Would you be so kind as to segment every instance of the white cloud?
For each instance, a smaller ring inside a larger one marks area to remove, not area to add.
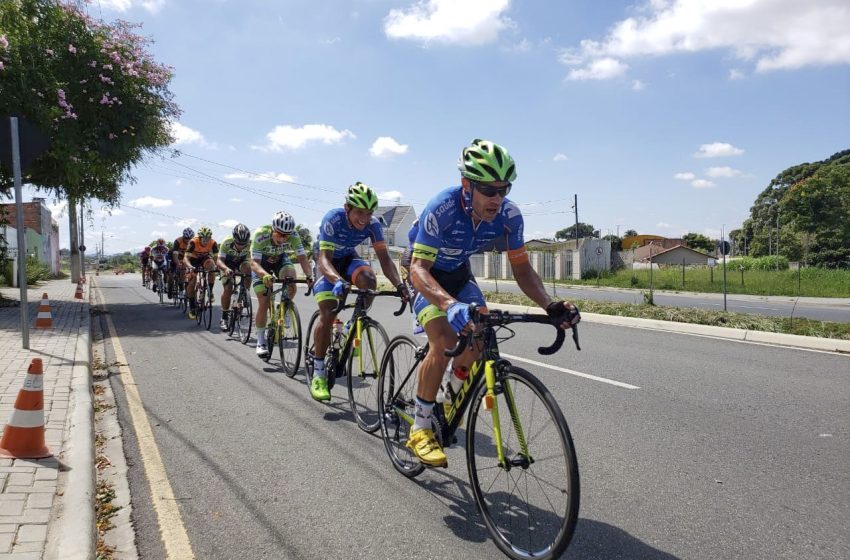
[[[559,162],[560,161],[565,161],[568,159],[566,155],[562,153],[555,153],[557,154],[553,157],[553,161]]]
[[[676,227],[670,224],[668,224],[664,222],[659,222],[656,224],[656,228],[657,227],[665,229],[672,229]]]
[[[141,6],[150,13],[155,14],[159,12],[165,4],[165,0],[144,0],[140,1],[126,0],[99,0],[99,7],[103,9],[118,11],[123,13],[131,9],[134,5]]]
[[[729,80],[739,80],[744,79],[745,76],[743,72],[737,69],[730,69],[729,72]]]
[[[114,217],[123,215],[126,212],[118,208],[110,208],[105,206],[101,206],[99,210],[100,216],[107,217],[112,216]]]
[[[695,188],[710,188],[714,186],[714,183],[711,181],[703,179],[696,179],[691,182],[691,185]]]
[[[635,91],[640,91],[646,88],[646,84],[640,80],[635,79],[637,80],[633,80],[632,84],[631,89]]]
[[[758,72],[812,66],[850,63],[850,42],[847,32],[850,27],[850,8],[845,0],[821,0],[817,2],[801,2],[797,0],[717,0],[710,2],[699,0],[651,0],[637,11],[640,15],[617,22],[602,41],[583,39],[578,48],[570,49],[560,56],[565,64],[590,64],[601,59],[623,59],[697,52],[709,50],[726,50],[739,60],[754,61]]]
[[[225,179],[232,179],[245,180],[259,182],[269,182],[273,183],[290,182],[294,182],[296,178],[285,173],[266,172],[253,174],[239,172],[237,173],[231,173],[224,176]],[[238,198],[237,200],[241,202]]]
[[[532,47],[531,43],[528,39],[524,38],[520,42],[509,46],[503,47],[502,48],[503,51],[513,53],[525,53],[530,52]]]
[[[123,225],[124,226],[119,226],[118,230],[129,230],[130,228],[129,226]]]
[[[234,219],[227,219],[223,221],[218,223],[219,226],[232,229],[234,227],[239,223],[239,221]]]
[[[515,26],[514,22],[502,14],[510,7],[510,0],[420,0],[406,9],[392,9],[384,20],[384,31],[389,38],[417,40],[427,44],[432,42],[467,45],[479,45],[494,42],[501,31]]]
[[[584,68],[571,70],[568,75],[567,79],[572,80],[604,80],[616,77],[625,73],[629,66],[613,58],[607,57],[595,60],[591,62]]]
[[[405,154],[408,150],[408,144],[399,144],[393,137],[384,137],[378,137],[370,148],[369,153],[374,157],[382,158],[383,157],[389,157],[396,155]]]
[[[726,166],[723,167],[711,167],[706,170],[706,174],[710,177],[719,178],[730,178],[742,175],[742,171]]]
[[[277,151],[282,151],[286,149],[296,149],[304,147],[309,142],[321,142],[325,144],[337,144],[348,138],[357,138],[349,129],[340,131],[327,124],[309,124],[297,129],[289,125],[279,125],[266,135],[269,142],[264,146],[253,146],[254,149]]]
[[[149,207],[158,208],[171,206],[174,202],[172,200],[156,198],[150,196],[146,196],[129,201],[129,206],[144,207]]]
[[[228,201],[232,202],[239,203],[243,202],[243,200],[239,198],[232,198]]]
[[[155,238],[163,237],[163,238],[167,235],[165,231],[153,230],[155,231],[151,231],[150,235]]]
[[[47,208],[50,210],[52,217],[56,218],[60,218],[64,217],[67,213],[68,204],[66,199],[62,201],[54,202],[50,204],[47,204]]]
[[[743,154],[744,150],[727,143],[716,142],[709,144],[704,144],[700,146],[698,151],[693,155],[697,158],[709,158],[718,157],[737,156]]]
[[[378,193],[379,200],[383,200],[388,201],[399,203],[404,195],[400,191],[394,190],[393,191],[389,191]]]
[[[331,39],[325,39],[321,42],[326,45],[332,45],[337,43],[341,41],[340,37],[336,36]]]
[[[676,174],[675,173],[674,178],[678,180],[690,181],[695,179],[696,177],[694,173],[690,172],[681,172]]]
[[[198,220],[194,218],[188,218],[177,221],[173,224],[176,226],[182,228],[190,227],[198,223]]]
[[[173,145],[197,145],[201,147],[212,149],[216,149],[215,144],[207,142],[201,133],[182,124],[181,123],[172,121],[170,124],[170,131],[175,140]]]

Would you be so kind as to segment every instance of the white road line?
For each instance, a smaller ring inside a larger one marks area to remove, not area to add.
[[[105,316],[112,346],[120,372],[120,376],[125,392],[131,417],[137,437],[141,456],[151,493],[151,499],[156,513],[160,531],[168,559],[181,560],[195,560],[188,535],[182,520],[170,483],[139,393],[121,345],[111,317],[107,314]],[[108,307],[98,285],[97,288],[99,299],[104,306]]]
[[[564,368],[529,359],[503,353],[500,353],[500,355],[510,360],[522,361],[534,365],[551,369],[557,371],[588,379],[628,389],[639,389],[641,387],[614,380],[609,379]]]

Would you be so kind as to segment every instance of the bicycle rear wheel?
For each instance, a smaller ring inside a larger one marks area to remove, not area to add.
[[[278,345],[280,353],[281,366],[285,374],[290,378],[294,376],[297,372],[300,362],[302,347],[302,333],[300,317],[297,307],[294,302],[288,301],[286,304],[281,306],[281,314],[278,327],[281,334],[278,341]]]
[[[497,375],[496,399],[500,420],[502,444],[506,465],[500,465],[496,448],[492,410],[485,409],[486,384],[482,382],[472,400],[467,421],[466,453],[470,482],[478,508],[495,543],[502,552],[512,559],[550,559],[560,557],[571,540],[578,517],[579,505],[579,476],[575,450],[567,424],[557,403],[548,390],[535,376],[520,368],[509,366],[505,372]],[[528,454],[523,453],[521,439],[526,442]]]
[[[420,474],[425,468],[418,459],[405,445],[414,420],[417,383],[417,372],[419,361],[417,355],[418,347],[413,339],[405,335],[399,335],[391,340],[382,358],[380,374],[378,381],[379,389],[378,407],[382,439],[393,466],[404,476],[412,478]]]
[[[367,317],[360,319],[362,326],[361,336],[359,340],[355,339],[346,366],[348,370],[347,382],[350,407],[359,427],[369,433],[374,433],[380,426],[380,415],[378,410],[379,388],[378,378],[383,355],[389,344],[389,338],[384,328],[377,322]]]
[[[212,287],[207,287],[208,291],[206,299],[206,307],[205,305],[203,320],[206,330],[210,330],[212,322],[213,294]]]
[[[161,305],[164,301],[164,291],[165,287],[162,276],[162,272],[159,272],[157,279],[157,290],[159,298],[159,302]]]

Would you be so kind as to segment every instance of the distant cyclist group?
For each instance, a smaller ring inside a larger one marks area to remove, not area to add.
[[[463,149],[458,164],[462,184],[442,190],[429,201],[410,230],[400,272],[389,254],[380,222],[374,215],[379,200],[374,190],[360,181],[348,187],[343,206],[325,213],[312,251],[313,270],[291,214],[277,211],[269,223],[252,231],[240,222],[220,245],[208,227],[187,228],[169,245],[160,237],[141,253],[143,281],[163,297],[184,301],[189,319],[208,309],[217,275],[222,284],[220,329],[233,331],[250,299],[240,295],[251,288],[256,298],[256,354],[265,360],[288,332],[295,332],[299,351],[289,376],[297,371],[302,342],[300,319],[291,302],[298,282],[306,283],[318,306],[307,328],[304,363],[313,400],[330,401],[330,389],[340,369],[347,370],[350,401],[361,428],[381,432],[394,466],[406,476],[414,476],[425,467],[447,466],[446,448],[463,414],[468,411],[467,452],[476,501],[499,548],[513,558],[551,558],[561,554],[571,539],[578,512],[578,472],[571,438],[559,406],[538,379],[499,356],[497,344],[514,335],[508,323],[544,323],[557,328],[556,344],[539,352],[554,353],[564,340],[564,331],[572,328],[576,346],[579,311],[570,301],[552,301],[532,266],[523,240],[523,218],[519,207],[507,198],[517,174],[514,159],[503,146],[478,138]],[[490,311],[468,263],[471,255],[497,242],[504,244],[517,286],[545,312],[545,316]],[[370,242],[383,273],[394,288],[392,293],[412,308],[417,328],[427,335],[427,345],[400,334],[366,364],[376,338],[387,338],[379,324],[365,316],[379,290],[376,274],[356,250],[365,241]],[[489,498],[479,475],[473,473],[471,449],[483,445],[471,435],[482,428],[473,419],[486,412],[490,415],[484,423],[492,429],[488,467],[506,475],[503,492],[517,492],[519,476],[528,473],[535,489],[519,489],[520,498],[528,500],[538,485],[553,510],[532,523],[533,508],[525,507],[519,520],[500,517],[518,505]],[[545,411],[556,428],[555,443],[532,454],[530,448],[543,442],[522,417],[526,387],[532,404]],[[373,387],[374,421],[367,421],[353,398],[355,369],[360,378],[358,387]],[[544,481],[532,473],[559,451],[564,480]],[[340,330],[336,316],[344,309],[348,293],[358,294],[353,323]],[[553,514],[558,520],[551,534],[534,523],[551,524]],[[298,280],[294,260],[300,265],[305,280]],[[500,425],[499,407],[511,422]],[[279,313],[274,300],[277,292],[282,299]],[[511,336],[496,338],[499,330],[507,330]],[[235,289],[241,290],[236,303],[231,305]],[[563,507],[552,505],[568,496]]]

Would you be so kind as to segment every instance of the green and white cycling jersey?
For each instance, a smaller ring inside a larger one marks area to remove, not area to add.
[[[265,225],[255,230],[251,246],[251,255],[253,260],[259,260],[264,269],[268,265],[274,267],[278,267],[290,263],[289,257],[286,255],[290,252],[294,252],[296,256],[306,256],[300,236],[294,231],[282,245],[276,245],[272,238],[273,228],[269,225]]]
[[[228,236],[221,244],[219,250],[219,256],[225,263],[229,267],[240,264],[246,259],[251,252],[251,243],[246,243],[242,249],[238,249],[232,236]]]

